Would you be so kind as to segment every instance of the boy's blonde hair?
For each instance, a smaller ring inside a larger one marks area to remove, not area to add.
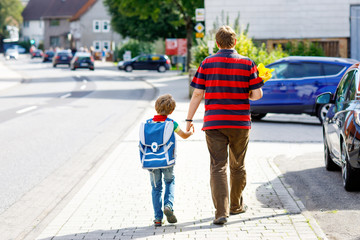
[[[176,103],[171,94],[165,94],[165,95],[159,96],[155,103],[155,109],[159,115],[167,115],[171,114],[174,110],[176,106]]]
[[[220,47],[220,48],[227,49],[233,48],[235,44],[236,39],[236,35],[235,31],[229,26],[225,25],[221,27],[220,27],[217,32],[216,35],[216,41]]]

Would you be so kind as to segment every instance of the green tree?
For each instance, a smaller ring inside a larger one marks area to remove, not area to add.
[[[2,46],[2,40],[6,37],[7,37],[8,33],[6,29],[6,26],[11,25],[9,26],[14,26],[18,27],[20,26],[22,22],[22,18],[21,14],[23,9],[23,7],[20,1],[21,0],[0,0],[0,49]]]
[[[194,23],[195,9],[203,7],[205,1],[201,0],[118,0],[104,0],[112,17],[112,25],[116,31],[122,35],[144,41],[154,41],[160,38],[164,38],[179,37],[187,39],[187,65],[188,67],[191,59],[190,50],[192,46],[194,27]]]

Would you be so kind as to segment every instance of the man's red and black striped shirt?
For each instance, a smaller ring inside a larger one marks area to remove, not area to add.
[[[208,57],[202,62],[195,75],[191,83],[192,87],[205,90],[205,112],[203,130],[217,129],[222,128],[241,128],[250,129],[251,125],[249,96],[249,91],[262,87],[264,84],[262,80],[258,75],[258,71],[254,62],[250,59],[240,55],[236,50],[230,49],[221,49],[214,55]]]

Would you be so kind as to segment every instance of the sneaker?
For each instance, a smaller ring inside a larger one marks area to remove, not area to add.
[[[164,214],[166,215],[167,219],[168,222],[171,223],[176,223],[177,221],[177,219],[173,212],[174,211],[170,208],[172,207],[166,206],[164,208]]]
[[[213,220],[213,224],[220,225],[222,225],[226,223],[227,222],[227,218],[225,217],[220,217],[218,218]]]
[[[157,227],[163,226],[162,225],[162,220],[156,219],[154,221],[154,226]]]
[[[238,212],[230,212],[230,215],[235,215],[239,214],[244,213],[247,211],[248,207],[248,206],[244,204],[243,208],[244,209]]]

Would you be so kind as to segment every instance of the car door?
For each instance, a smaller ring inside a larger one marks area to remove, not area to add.
[[[148,55],[142,55],[138,57],[133,63],[133,69],[140,70],[142,70],[147,69],[148,61]]]
[[[252,101],[251,104],[253,109],[260,110],[260,112],[281,112],[283,105],[287,103],[288,94],[286,90],[287,80],[284,75],[289,65],[289,62],[285,61],[277,63],[266,66],[273,69],[272,78],[268,80],[262,88],[264,93],[262,98],[256,101]]]
[[[327,134],[329,147],[330,152],[333,157],[335,161],[339,161],[341,152],[340,143],[341,130],[345,122],[346,116],[348,112],[349,108],[349,96],[352,94],[349,91],[351,85],[354,80],[355,76],[354,71],[356,70],[353,70],[346,73],[341,80],[336,92],[335,98],[335,102],[331,110],[333,112],[333,116],[328,120],[327,130]]]
[[[267,66],[274,69],[273,76],[263,87],[263,91],[264,93],[263,98],[255,102],[254,105],[262,105],[266,108],[268,112],[279,113],[296,113],[311,112],[315,103],[315,93],[318,86],[314,86],[314,80],[312,76],[315,78],[321,78],[321,68],[320,64],[314,63],[305,63],[298,61],[293,61],[289,62],[285,61]],[[311,99],[313,100],[310,106]]]

